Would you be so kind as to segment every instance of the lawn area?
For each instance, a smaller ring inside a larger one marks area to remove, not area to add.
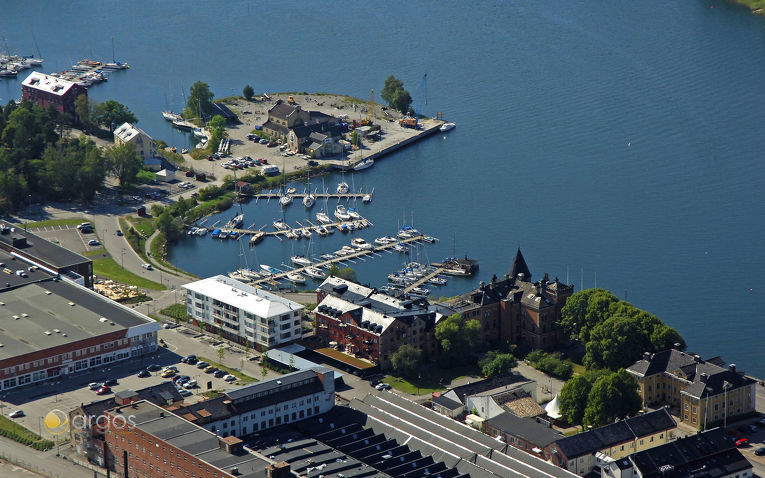
[[[160,310],[160,313],[171,318],[176,319],[184,322],[188,321],[187,309],[185,304],[174,304],[172,305]]]
[[[132,216],[127,217],[128,222],[146,238],[150,236],[154,233],[155,229],[153,218],[140,217]]]
[[[578,375],[583,374],[586,370],[584,366],[579,364],[574,363],[572,366],[573,375]]]
[[[149,262],[144,249],[145,240],[138,232],[131,232],[131,226],[125,218],[119,218],[120,227],[124,234],[125,239],[127,240],[131,247],[144,261]]]
[[[93,257],[106,254],[106,251],[104,247],[94,250],[84,251],[81,255],[88,257]]]
[[[147,289],[158,290],[166,290],[165,286],[135,274],[122,268],[114,259],[108,257],[93,260],[94,274],[103,277],[124,283]]]
[[[92,222],[88,221],[84,218],[69,218],[67,219],[54,219],[28,223],[27,228],[37,228],[53,226],[78,225],[84,222],[90,222],[92,227]]]
[[[0,435],[6,437],[23,444],[31,446],[39,450],[44,450],[52,448],[55,444],[49,440],[44,440],[38,435],[27,429],[21,425],[16,423],[11,419],[7,418],[4,416],[0,416]]]
[[[407,379],[390,375],[383,378],[382,382],[390,384],[394,388],[402,392],[413,395],[418,395],[429,394],[436,391],[442,391],[446,389],[452,381],[465,376],[478,376],[480,371],[477,365],[473,364],[449,369],[442,369],[434,367],[423,371],[420,375],[421,378]]]
[[[202,357],[198,357],[198,360],[207,362],[221,370],[223,370],[232,375],[236,376],[242,384],[247,384],[252,383],[260,381],[259,380],[237,371],[208,358]]]

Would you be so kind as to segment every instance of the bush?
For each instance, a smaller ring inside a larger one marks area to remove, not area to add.
[[[562,359],[559,352],[549,354],[541,350],[534,350],[527,355],[526,360],[535,368],[552,376],[566,380],[571,377],[573,370],[573,365],[571,361]]]

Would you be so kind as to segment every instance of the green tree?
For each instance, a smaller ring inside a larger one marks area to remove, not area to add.
[[[474,319],[469,321],[464,321],[460,313],[456,313],[442,320],[436,325],[435,336],[440,346],[444,353],[444,359],[449,362],[456,365],[470,360],[471,355],[479,345],[480,322]]]
[[[361,137],[357,130],[356,132],[355,129],[350,135],[350,141],[352,145],[361,146]]]
[[[187,118],[197,117],[200,113],[205,117],[209,117],[212,112],[212,101],[214,97],[214,93],[210,89],[209,85],[201,81],[197,81],[191,86],[187,102],[187,110],[184,112]]]
[[[584,422],[593,426],[601,426],[612,422],[618,418],[624,418],[635,414],[641,407],[641,399],[637,392],[637,382],[631,374],[623,370],[600,377],[593,385],[588,395],[584,416]]]
[[[268,349],[269,348],[265,347],[261,358],[261,374],[263,379],[265,379],[268,372],[267,368],[268,366]]]
[[[403,114],[409,113],[410,105],[412,104],[412,100],[411,96],[407,90],[399,89],[394,92],[393,97],[390,103],[392,107],[399,111]]]
[[[390,104],[392,104],[393,97],[396,90],[403,89],[403,82],[392,75],[391,75],[386,78],[383,89],[382,89],[380,94],[382,99]]]
[[[136,116],[124,105],[114,100],[110,100],[95,105],[92,118],[95,123],[105,126],[112,132],[119,126],[126,122],[134,124],[138,122]]]
[[[137,173],[140,171],[143,165],[143,160],[137,153],[132,145],[128,144],[107,148],[105,153],[108,169],[118,180],[121,187],[135,182]]]
[[[422,351],[409,344],[404,344],[392,355],[391,359],[394,370],[401,375],[407,377],[413,377],[418,370],[422,360]]]
[[[82,125],[83,129],[91,129],[96,126],[93,120],[93,111],[87,95],[79,95],[75,100],[75,112],[81,125]],[[95,100],[91,103],[95,104]]]
[[[675,329],[665,325],[660,325],[653,330],[650,336],[650,341],[654,352],[671,349],[675,347],[675,344],[680,344],[679,350],[686,350],[686,342]]]
[[[559,396],[560,411],[564,419],[571,424],[581,424],[584,417],[585,410],[587,405],[587,398],[592,387],[592,383],[583,375],[579,375],[573,377],[566,382],[561,389]]]
[[[251,101],[254,95],[254,90],[252,86],[248,84],[243,89],[243,94],[244,98],[248,101]]]
[[[215,115],[209,122],[207,126],[210,133],[210,137],[208,141],[208,147],[213,151],[217,150],[218,146],[223,138],[227,137],[228,134],[225,128],[226,122],[224,118],[220,115]]]
[[[220,362],[222,363],[223,360],[225,355],[225,348],[223,347],[219,347],[217,351],[217,354]]]
[[[501,353],[498,351],[489,351],[486,358],[482,360],[479,364],[485,377],[491,377],[504,374],[510,372],[513,368],[517,366],[518,361],[512,354],[506,353]]]
[[[172,242],[178,239],[181,235],[181,228],[178,220],[171,215],[169,210],[165,209],[155,220],[155,226],[157,230],[164,234],[167,241]]]
[[[354,269],[349,267],[341,268],[335,263],[329,267],[328,272],[329,275],[337,277],[353,282],[357,282],[357,278],[356,273]]]

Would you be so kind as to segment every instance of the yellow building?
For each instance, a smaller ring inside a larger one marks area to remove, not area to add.
[[[156,157],[156,151],[153,140],[148,134],[141,129],[127,122],[117,128],[114,132],[114,141],[117,146],[125,144],[132,144],[140,157],[145,160]]]
[[[737,370],[735,364],[730,364],[726,369],[724,361],[718,356],[704,361],[697,355],[686,353],[679,350],[672,349],[652,354],[646,353],[643,358],[626,369],[638,380],[638,392],[645,407],[669,405],[683,422],[701,429],[708,428],[714,424],[721,424],[734,417],[746,414],[755,410],[755,388],[756,382]]]

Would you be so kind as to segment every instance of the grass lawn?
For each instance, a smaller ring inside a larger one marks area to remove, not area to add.
[[[135,274],[122,268],[114,259],[108,257],[93,260],[94,274],[100,276],[124,283],[147,289],[158,290],[166,290],[165,286]]]
[[[92,222],[88,221],[84,218],[69,218],[67,219],[59,219],[47,220],[35,222],[28,223],[27,228],[38,228],[50,226],[79,225],[84,222],[90,222],[92,227]]]
[[[150,236],[154,233],[155,229],[153,218],[139,217],[132,216],[128,216],[127,220],[131,223],[133,227],[137,230],[146,238]]]
[[[574,363],[572,366],[573,374],[574,375],[578,375],[583,374],[586,370],[584,366],[579,364]]]
[[[81,255],[88,257],[93,257],[101,255],[106,255],[106,251],[104,247],[94,250],[84,251]]]
[[[200,395],[205,397],[209,399],[218,398],[221,394],[221,392],[217,390],[211,390],[200,393]]]
[[[160,310],[160,313],[171,318],[180,320],[184,322],[188,321],[187,309],[185,304],[174,304],[172,305]]]
[[[230,374],[236,376],[239,380],[237,381],[246,384],[252,383],[260,381],[259,380],[237,371],[208,358],[202,357],[198,357],[199,360],[207,362],[221,370],[223,370]]]
[[[52,448],[54,444],[52,441],[44,440],[38,435],[12,420],[4,416],[0,416],[0,435],[5,436],[13,440],[23,444],[28,445],[40,450]]]
[[[436,391],[443,391],[449,386],[450,382],[459,378],[467,376],[476,376],[481,373],[477,365],[473,364],[449,369],[442,369],[434,367],[424,370],[420,375],[421,378],[409,379],[389,375],[382,379],[382,382],[390,384],[394,388],[402,392],[413,395],[418,395],[429,394]]]

